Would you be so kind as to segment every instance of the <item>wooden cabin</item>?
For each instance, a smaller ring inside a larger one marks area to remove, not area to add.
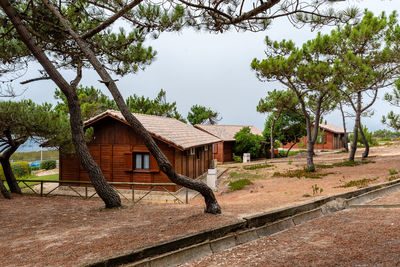
[[[135,133],[119,111],[109,110],[86,121],[84,127],[94,127],[94,138],[88,145],[89,150],[94,159],[100,167],[106,180],[110,182],[131,182],[154,183],[171,183],[168,177],[160,170],[155,158],[151,155],[141,139]],[[137,119],[141,122],[156,142],[178,173],[192,178],[196,178],[206,172],[212,162],[212,145],[220,141],[218,138],[199,130],[176,119],[150,115],[134,114]],[[75,154],[60,154],[60,181],[89,181],[88,174],[79,163]],[[167,189],[174,191],[179,187],[175,186]],[[134,188],[149,188],[149,186],[137,186]],[[123,188],[130,188],[127,186],[119,186]]]
[[[213,159],[217,159],[218,162],[229,162],[234,160],[232,156],[234,152],[235,140],[234,135],[238,132],[245,127],[250,127],[251,133],[256,134],[262,136],[262,130],[259,129],[253,126],[233,125],[204,125],[197,124],[195,127],[216,137],[220,139],[221,141],[217,143],[213,144],[212,155],[213,155]]]
[[[321,140],[318,140],[318,144],[314,144],[314,149],[329,150],[341,149],[345,147],[345,133],[344,129],[338,126],[332,124],[324,123],[320,123],[320,128],[322,132],[322,129],[324,133],[321,137]],[[300,142],[294,145],[293,148],[298,149],[306,149],[307,140],[306,136],[302,137]],[[285,145],[284,144],[283,148],[290,148],[293,143],[289,143]],[[346,135],[350,132],[347,130]]]

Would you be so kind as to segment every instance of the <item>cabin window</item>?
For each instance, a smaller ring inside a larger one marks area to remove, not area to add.
[[[135,169],[150,169],[150,158],[149,153],[135,153]]]

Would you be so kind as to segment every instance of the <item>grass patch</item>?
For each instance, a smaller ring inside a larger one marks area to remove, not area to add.
[[[257,179],[261,178],[261,175],[249,173],[247,172],[231,172],[230,174],[230,178],[235,179]]]
[[[244,188],[247,185],[249,185],[253,183],[248,179],[240,179],[238,180],[229,182],[229,186],[232,192],[233,191],[240,190]]]
[[[375,161],[343,161],[345,162],[341,162],[333,163],[332,165],[337,167],[341,167],[345,166],[347,167],[351,167],[367,164],[371,163],[375,163]]]
[[[336,154],[347,153],[349,152],[344,149],[343,149],[337,152],[334,153]]]
[[[248,166],[244,166],[243,169],[248,170],[253,170],[257,169],[266,168],[273,167],[273,165],[263,164],[261,165],[256,165]]]
[[[305,194],[301,197],[311,197],[311,195],[309,194]]]
[[[390,169],[389,172],[390,175],[394,175],[398,174],[398,171]]]
[[[360,188],[368,186],[370,182],[372,182],[378,179],[378,178],[373,179],[365,178],[364,179],[356,180],[352,180],[344,184],[345,185],[337,186],[342,188],[355,187]]]
[[[32,176],[16,178],[17,182],[19,180],[39,180],[54,181],[58,181],[59,179],[59,174],[52,174],[54,175],[38,176]],[[35,184],[40,184],[40,182],[36,182],[32,181],[34,182],[24,182],[30,186],[37,185]],[[21,189],[27,187],[23,182],[18,182],[19,186]],[[6,187],[8,191],[9,189],[8,185],[6,181],[4,181],[4,184]]]
[[[319,168],[320,169],[333,168],[334,166],[330,164],[317,164],[314,166],[318,169]]]
[[[301,169],[299,170],[290,170],[284,173],[279,172],[275,172],[273,175],[273,176],[278,177],[291,177],[291,178],[295,177],[300,178],[302,177],[312,179],[322,179],[322,177],[326,176],[332,173],[323,173],[311,172],[305,169]]]
[[[288,157],[294,156],[301,153],[306,152],[306,150],[298,150],[296,151],[289,151]]]

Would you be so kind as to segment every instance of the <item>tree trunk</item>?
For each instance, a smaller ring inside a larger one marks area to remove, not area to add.
[[[357,95],[357,106],[355,122],[353,136],[353,140],[350,153],[349,156],[349,161],[354,161],[357,148],[358,133],[358,129],[360,128],[361,107],[361,92],[358,92]]]
[[[14,142],[10,133],[6,133],[7,138],[8,136],[8,140],[11,144],[12,142],[11,147],[4,151],[0,157],[0,163],[2,166],[5,177],[9,188],[12,193],[22,194],[21,190],[13,173],[11,166],[10,161],[9,162],[11,156],[19,147],[22,144],[27,140],[25,139],[20,142]]]
[[[88,60],[101,78],[103,82],[107,87],[111,93],[117,105],[125,119],[131,126],[134,132],[141,138],[151,154],[154,156],[159,166],[161,171],[165,173],[172,182],[185,187],[199,192],[204,197],[206,206],[205,208],[205,212],[215,214],[221,213],[221,209],[212,190],[205,184],[201,182],[176,173],[171,164],[145,128],[129,110],[123,98],[114,81],[94,53],[87,43],[74,32],[67,22],[58,11],[48,0],[44,0],[44,2],[64,27],[78,44],[82,52],[84,52]]]
[[[8,158],[6,159],[0,159],[0,163],[1,163],[6,180],[9,188],[10,192],[20,194],[22,194],[21,190],[14,175]]]
[[[271,126],[270,135],[270,143],[271,155],[271,159],[275,158],[274,157],[274,128],[276,120],[277,119],[274,119]]]
[[[364,159],[368,157],[369,153],[369,147],[370,149],[368,141],[365,136],[363,131],[361,123],[360,124],[359,130],[361,135],[361,136],[363,140],[364,146],[365,144],[365,149],[362,155],[363,160]]]
[[[88,173],[90,179],[99,197],[104,201],[107,208],[117,207],[121,206],[121,201],[119,196],[106,181],[100,169],[93,159],[89,152],[85,141],[79,101],[74,88],[69,84],[66,81],[57,70],[40,47],[35,42],[28,30],[22,23],[19,16],[7,0],[0,0],[0,5],[3,9],[19,34],[21,39],[46,71],[51,78],[66,96],[70,113],[70,123],[73,142],[79,162]]]
[[[3,196],[4,198],[8,199],[12,199],[12,196],[11,195],[7,190],[4,184],[3,185],[3,181],[4,180],[0,179],[0,192]]]
[[[315,171],[315,166],[313,161],[314,153],[314,143],[312,139],[311,121],[308,119],[306,119],[307,135],[307,169],[310,171]]]
[[[346,125],[345,117],[343,109],[342,104],[340,101],[339,103],[342,116],[343,125],[344,133],[344,148],[346,151],[347,152],[349,151],[348,146],[348,138],[347,134]]]
[[[286,157],[288,157],[290,151],[294,146],[294,145],[298,143],[294,142],[289,148],[286,153]]]

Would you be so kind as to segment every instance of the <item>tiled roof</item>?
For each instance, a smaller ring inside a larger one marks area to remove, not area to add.
[[[319,126],[324,129],[334,133],[344,133],[344,129],[338,126],[332,124],[324,123],[320,123]],[[347,133],[352,132],[347,130]]]
[[[148,132],[155,137],[165,141],[169,142],[183,150],[193,147],[220,142],[221,140],[213,136],[184,123],[176,119],[152,115],[140,114],[132,113],[143,125]],[[113,117],[127,123],[120,111],[108,110],[96,116],[91,118],[85,122],[85,126],[98,120],[108,116]]]
[[[259,129],[253,126],[237,125],[204,125],[198,124],[194,126],[205,131],[219,138],[224,141],[235,141],[234,135],[243,128],[246,127],[250,127],[251,133],[262,136],[262,130]]]

